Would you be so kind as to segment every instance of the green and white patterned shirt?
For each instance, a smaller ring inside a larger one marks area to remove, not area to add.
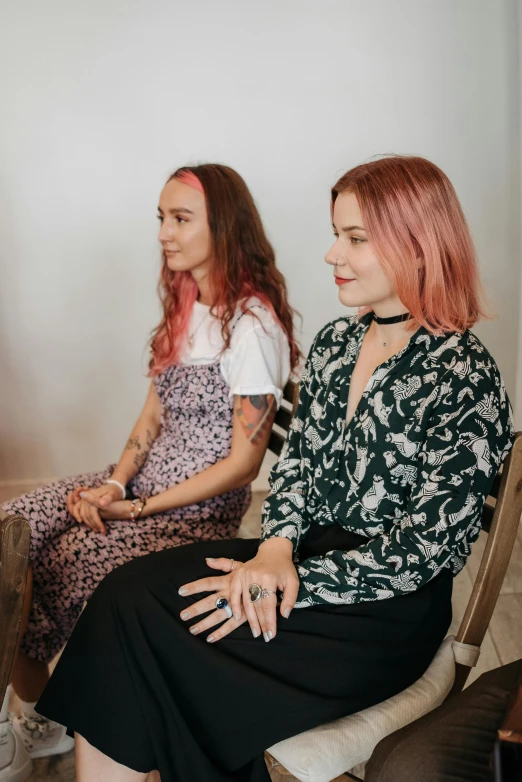
[[[511,448],[514,432],[509,401],[496,364],[484,346],[471,331],[434,336],[422,327],[414,334],[404,349],[374,370],[349,425],[345,425],[349,383],[364,336],[372,320],[371,313],[361,318],[341,318],[327,325],[315,339],[303,373],[298,406],[281,455],[271,474],[271,489],[263,508],[263,540],[277,535],[291,540],[296,552],[312,522],[339,526],[368,538],[369,542],[352,551],[336,551],[306,559],[297,566],[300,583],[297,607],[324,603],[342,604],[390,598],[422,587],[445,567],[457,574],[462,568],[480,529],[482,508],[499,467]]]

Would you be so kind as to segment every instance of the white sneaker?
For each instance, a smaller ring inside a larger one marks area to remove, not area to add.
[[[2,763],[2,754],[8,751],[11,758],[10,762],[6,765],[0,766],[0,782],[23,782],[31,774],[32,766],[32,761],[20,737],[15,733],[11,719],[10,717],[6,722],[0,723],[0,764]]]
[[[14,730],[17,736],[22,739],[26,749],[32,759],[41,758],[68,752],[74,748],[74,739],[66,734],[66,728],[58,723],[40,716],[28,716],[23,713],[13,719]]]

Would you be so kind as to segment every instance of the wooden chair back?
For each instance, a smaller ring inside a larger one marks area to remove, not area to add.
[[[488,539],[464,616],[456,635],[456,641],[474,646],[480,647],[490,622],[507,569],[518,530],[522,512],[522,432],[517,432],[513,447],[495,479],[493,487],[484,507],[482,519],[482,529],[488,533]],[[451,694],[462,690],[472,667],[457,663],[455,683]]]
[[[279,457],[294,413],[297,406],[299,391],[299,384],[289,380],[283,391],[283,399],[280,407],[275,416],[274,423],[268,445],[268,449],[277,456]]]
[[[0,706],[2,703],[9,680],[17,646],[25,594],[29,561],[30,545],[30,525],[21,515],[6,515],[0,508]]]

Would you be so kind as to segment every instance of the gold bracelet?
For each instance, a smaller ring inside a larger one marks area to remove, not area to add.
[[[141,502],[141,506],[135,518],[136,518],[137,521],[141,516],[144,509],[146,505],[146,500],[144,499],[139,499],[139,502]]]

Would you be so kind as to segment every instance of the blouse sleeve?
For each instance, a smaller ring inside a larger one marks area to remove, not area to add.
[[[301,540],[308,530],[311,522],[306,513],[306,492],[301,473],[301,440],[307,411],[313,398],[313,387],[316,382],[312,361],[315,349],[315,342],[311,349],[301,377],[298,404],[290,425],[279,459],[271,471],[269,494],[262,507],[262,526],[261,541],[267,540],[272,537],[284,537],[291,540],[295,552],[298,548]]]
[[[437,575],[456,553],[463,538],[472,543],[479,534],[482,509],[499,467],[511,448],[514,433],[509,403],[498,371],[484,369],[476,374],[473,400],[464,390],[464,384],[457,382],[450,391],[441,395],[432,412],[425,441],[418,456],[420,466],[417,483],[413,486],[407,506],[400,512],[390,532],[376,536],[366,544],[353,551],[331,551],[324,557],[314,557],[304,560],[298,567],[300,586],[297,607],[323,603],[354,603],[391,597],[417,590]],[[440,459],[440,436],[445,431],[451,431],[452,458],[445,461]],[[456,425],[447,430],[444,423],[451,412],[459,413]]]
[[[239,395],[256,395],[273,394],[279,407],[282,397],[283,391],[290,374],[290,351],[287,338],[283,330],[266,308],[253,306],[253,312],[242,315],[233,329],[230,345],[221,358],[221,369],[224,377],[230,388],[230,396]]]

